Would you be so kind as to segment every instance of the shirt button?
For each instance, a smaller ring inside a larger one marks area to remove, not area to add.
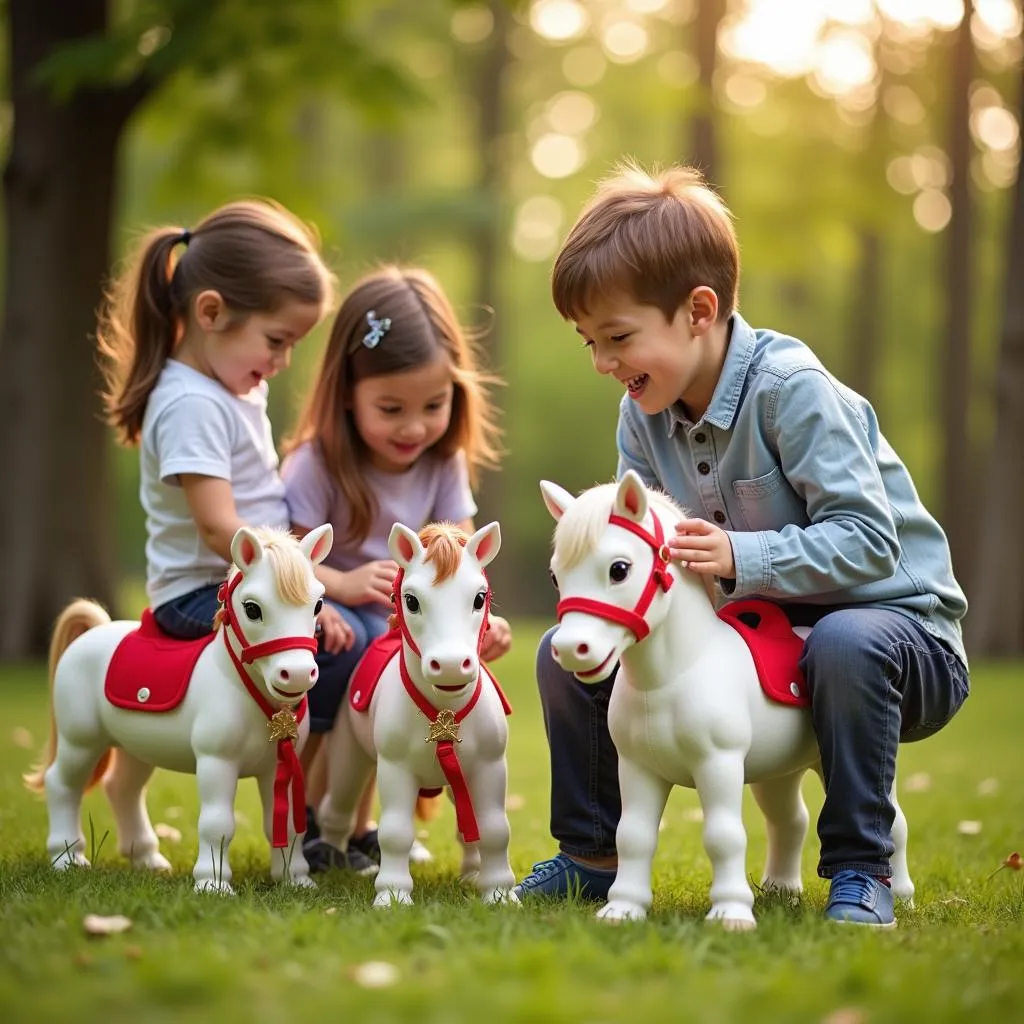
[[[715,510],[713,514],[713,518],[716,523],[722,524],[726,521],[726,517],[724,513],[720,510]]]
[[[697,468],[698,472],[702,475],[709,475],[711,467],[706,461],[703,461],[698,464]]]
[[[694,441],[699,444],[705,443],[707,439],[706,434],[702,432],[699,432],[694,435]]]

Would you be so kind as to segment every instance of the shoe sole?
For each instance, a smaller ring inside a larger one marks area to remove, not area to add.
[[[838,918],[832,918],[830,917],[825,919],[831,923],[839,925],[849,925],[859,927],[871,928],[878,930],[891,930],[896,928],[898,924],[897,920],[887,923],[878,923]]]

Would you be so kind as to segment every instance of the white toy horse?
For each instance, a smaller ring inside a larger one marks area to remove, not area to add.
[[[483,571],[500,549],[500,528],[493,522],[470,536],[451,524],[429,524],[418,534],[396,522],[387,545],[400,569],[394,586],[396,628],[373,644],[352,678],[350,697],[328,738],[329,785],[318,815],[323,839],[342,850],[346,847],[365,783],[376,764],[381,810],[379,833],[381,864],[375,880],[375,907],[413,903],[409,857],[415,834],[414,810],[419,792],[447,788],[455,804],[458,827],[464,846],[463,875],[472,876],[484,902],[518,901],[511,890],[515,882],[508,856],[510,829],[505,807],[506,787],[507,702],[479,658],[490,602],[490,587]]]
[[[97,603],[78,599],[59,616],[50,650],[51,736],[41,769],[25,779],[31,789],[45,789],[49,812],[48,853],[55,869],[87,865],[80,819],[82,793],[101,778],[116,819],[120,850],[135,866],[159,871],[169,869],[146,810],[144,789],[155,767],[196,774],[200,800],[198,856],[193,871],[196,890],[232,891],[227,851],[235,830],[234,804],[238,778],[256,776],[263,804],[265,833],[272,844],[272,877],[294,885],[314,886],[300,845],[306,822],[302,775],[296,752],[308,735],[305,694],[317,680],[315,622],[324,589],[312,570],[330,551],[333,530],[326,524],[297,541],[284,531],[239,529],[231,544],[234,566],[220,592],[223,604],[216,633],[195,642],[173,640],[160,632],[147,610],[142,623],[112,620]]]
[[[767,822],[768,852],[762,884],[785,891],[801,892],[801,853],[809,818],[799,786],[806,769],[821,770],[809,710],[770,701],[763,691],[750,649],[738,629],[717,616],[703,579],[670,560],[664,540],[684,513],[665,495],[646,489],[638,475],[629,470],[618,484],[597,485],[576,498],[557,485],[543,480],[540,487],[547,507],[557,521],[551,567],[560,593],[559,626],[552,638],[552,655],[583,683],[600,683],[622,662],[607,710],[609,730],[618,753],[622,812],[616,836],[619,867],[606,904],[598,913],[603,919],[644,919],[651,902],[651,868],[661,818],[673,784],[697,789],[703,811],[703,844],[712,864],[711,908],[707,918],[738,929],[754,927],[753,895],[745,873],[746,834],[741,816],[744,783],[748,781]],[[892,787],[896,812],[892,887],[896,896],[908,899],[914,895],[906,860],[907,824]]]

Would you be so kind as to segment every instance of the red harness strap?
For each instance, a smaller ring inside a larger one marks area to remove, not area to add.
[[[223,605],[225,625],[223,631],[226,647],[239,677],[252,698],[267,718],[271,742],[277,741],[277,764],[274,783],[274,801],[272,822],[273,848],[288,847],[288,806],[290,793],[292,816],[295,832],[301,835],[307,829],[303,773],[293,742],[297,735],[297,725],[306,715],[308,702],[304,694],[294,713],[289,709],[275,709],[254,684],[245,666],[262,657],[285,650],[302,649],[316,653],[318,646],[314,637],[285,637],[253,645],[245,637],[231,602],[232,594],[243,577],[239,571],[229,584],[222,584],[218,596]],[[234,632],[241,650],[236,654],[228,632]]]
[[[655,556],[648,579],[633,611],[610,603],[582,597],[572,597],[559,601],[556,612],[559,620],[569,612],[578,611],[619,623],[632,631],[639,643],[651,632],[644,616],[659,588],[665,593],[670,589],[674,581],[669,569],[670,553],[665,543],[662,525],[656,514],[652,513],[653,523],[653,533],[646,530],[634,521],[613,513],[609,517],[609,523],[628,530],[643,539],[651,548]]]

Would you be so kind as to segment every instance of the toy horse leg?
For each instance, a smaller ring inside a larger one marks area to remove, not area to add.
[[[711,861],[713,876],[710,894],[712,905],[706,920],[719,921],[727,928],[739,930],[754,928],[756,924],[752,913],[753,895],[745,875],[746,834],[742,818],[744,775],[744,759],[741,752],[716,751],[702,763],[694,767],[693,776],[704,814],[703,839],[705,849]]]
[[[907,853],[908,837],[908,825],[906,817],[898,801],[895,777],[890,796],[895,813],[892,829],[892,836],[895,848],[892,860],[892,876],[891,883],[894,896],[906,902],[909,907],[913,907],[913,900],[915,888],[909,872]]]
[[[364,750],[352,730],[348,707],[343,706],[330,733],[326,736],[327,782],[326,790],[317,812],[317,818],[323,840],[340,850],[345,850],[354,827],[359,804],[366,786],[373,773],[374,761]]]
[[[214,755],[197,755],[196,774],[200,803],[198,830],[199,851],[193,871],[195,892],[211,891],[232,894],[233,890],[230,883],[232,876],[228,852],[235,830],[234,805],[238,779],[238,767],[236,763]]]
[[[471,782],[471,791],[481,839],[475,845],[479,852],[479,871],[474,881],[484,903],[507,902],[519,902],[511,891],[516,882],[510,865],[508,852],[510,836],[510,827],[505,807],[507,783],[507,769],[504,758],[475,766]]]
[[[158,871],[170,871],[171,863],[159,853],[159,842],[150,820],[145,801],[145,787],[154,770],[154,766],[142,761],[122,748],[113,753],[113,765],[104,780],[104,787],[117,823],[119,852],[130,859],[132,866]]]
[[[45,772],[45,791],[48,809],[49,827],[47,849],[53,868],[63,870],[73,865],[88,867],[90,863],[84,851],[85,840],[81,827],[81,804],[85,788],[107,745],[84,746],[77,744],[61,734],[58,740],[55,760]]]
[[[419,787],[411,772],[400,764],[380,758],[377,765],[377,779],[381,808],[378,836],[381,850],[381,864],[375,880],[376,897],[373,905],[377,907],[388,907],[396,903],[411,904],[413,884],[409,866],[409,857],[415,835],[414,810]]]
[[[802,770],[785,776],[750,784],[757,803],[766,818],[768,849],[762,885],[792,893],[802,892],[801,865],[802,851],[809,824],[809,814],[801,792],[801,782],[804,774]]]
[[[295,832],[291,806],[288,815],[288,844],[285,848],[273,847],[274,784],[277,765],[273,765],[269,771],[257,776],[257,782],[260,794],[263,813],[263,831],[270,845],[271,867],[271,877],[276,881],[295,886],[316,888],[316,883],[309,877],[309,866],[304,855],[301,835]]]
[[[652,901],[651,866],[657,844],[659,827],[672,784],[619,754],[619,778],[622,803],[622,812],[616,833],[616,844],[618,855],[618,869],[609,893],[608,903],[596,914],[601,919],[611,921],[644,919]]]

